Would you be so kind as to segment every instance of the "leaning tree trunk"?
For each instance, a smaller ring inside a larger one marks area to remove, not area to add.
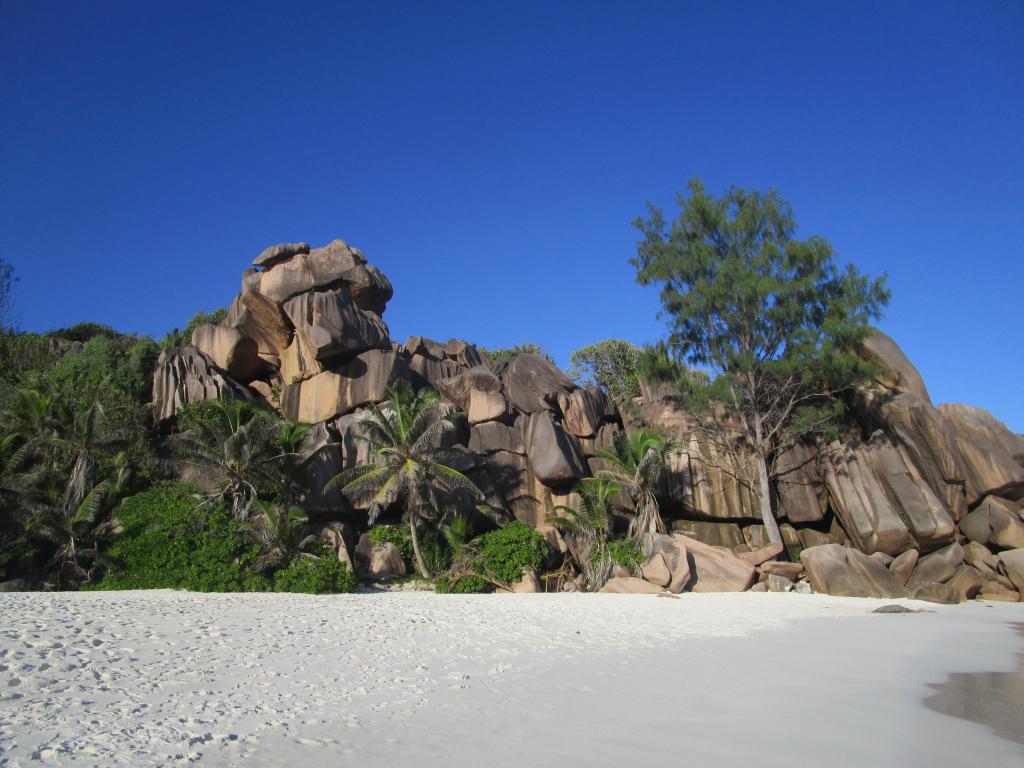
[[[415,563],[420,576],[431,579],[432,575],[426,567],[421,554],[418,539],[416,520],[415,515],[410,515],[410,532],[414,555]]]
[[[771,508],[771,497],[766,455],[764,449],[762,425],[759,418],[755,418],[755,442],[754,451],[757,464],[758,478],[757,492],[762,520],[771,543],[782,543],[782,536],[776,520]]]

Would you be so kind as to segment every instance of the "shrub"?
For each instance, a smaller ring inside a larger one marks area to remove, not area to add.
[[[408,572],[415,572],[414,554],[409,526],[379,525],[370,528],[367,532],[375,548],[381,546],[385,543],[390,543],[396,546],[406,566]]]
[[[126,499],[115,509],[114,514],[122,529],[107,551],[115,566],[96,587],[104,590],[174,588],[205,592],[263,591],[269,587],[268,579],[250,570],[260,552],[259,548],[247,538],[241,523],[233,518],[224,507],[198,507],[194,495],[199,489],[188,484],[166,482]]]
[[[274,591],[279,592],[317,594],[338,593],[347,593],[355,591],[359,584],[358,580],[347,565],[333,556],[325,556],[317,558],[299,557],[294,559],[289,566],[277,572],[274,577]]]
[[[613,562],[624,567],[632,572],[636,572],[646,559],[641,551],[635,543],[627,539],[618,539],[609,542],[605,549],[606,556]],[[591,558],[600,556],[600,551],[595,549]]]
[[[449,569],[453,562],[454,554],[449,543],[441,533],[432,529],[426,528],[419,531],[419,542],[421,555],[428,570],[433,574],[441,573]]]
[[[525,569],[539,570],[547,557],[548,547],[543,537],[535,530],[519,521],[515,521],[503,527],[474,539],[473,545],[484,573],[508,585],[520,580]]]
[[[455,594],[478,593],[485,592],[488,587],[488,583],[483,577],[476,575],[466,575],[461,577],[455,576],[443,576],[437,579],[435,586],[435,591],[439,594]]]
[[[227,308],[219,308],[209,312],[200,310],[188,321],[183,329],[174,329],[159,343],[163,347],[179,347],[191,344],[192,334],[197,327],[204,324],[220,324],[226,316]]]

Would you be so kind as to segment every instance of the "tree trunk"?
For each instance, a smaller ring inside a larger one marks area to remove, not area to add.
[[[411,538],[414,554],[415,563],[420,576],[430,579],[432,575],[426,567],[421,554],[419,546],[416,522],[414,517],[410,517],[410,530]]]
[[[782,543],[781,533],[771,508],[771,499],[770,486],[767,468],[767,461],[763,445],[763,432],[760,417],[755,416],[754,420],[755,436],[755,456],[757,461],[758,479],[758,495],[762,519],[771,543]]]

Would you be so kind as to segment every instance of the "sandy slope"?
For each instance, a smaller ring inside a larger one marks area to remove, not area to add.
[[[935,713],[920,703],[951,672],[1014,671],[1021,640],[1008,623],[1024,621],[1024,605],[980,604],[946,607],[912,604],[935,612],[907,615],[870,614],[881,601],[787,594],[684,595],[680,599],[610,595],[441,596],[409,593],[316,597],[285,595],[211,595],[160,591],[90,594],[0,594],[0,765],[158,765],[194,761],[207,765],[272,765],[447,766],[732,764],[787,765],[813,760],[824,765],[1024,765],[1024,746],[975,723]]]

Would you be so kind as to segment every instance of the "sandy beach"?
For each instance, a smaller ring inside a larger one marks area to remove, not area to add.
[[[984,603],[946,606],[894,601],[927,613],[872,614],[885,601],[791,594],[687,594],[677,598],[588,594],[439,596],[417,592],[314,597],[294,595],[208,595],[157,590],[147,592],[0,595],[0,765],[255,765],[468,766],[665,764],[678,760],[704,765],[788,765],[813,759],[829,765],[1018,765],[1024,757],[1019,718],[1022,677],[1016,674],[1024,640],[1013,625],[1024,620],[1024,605]],[[980,699],[1000,713],[1016,698],[1016,712],[994,727],[977,722]]]

